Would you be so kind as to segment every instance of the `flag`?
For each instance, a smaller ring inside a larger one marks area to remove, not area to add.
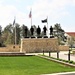
[[[29,17],[30,19],[32,16],[32,14],[30,10]]]
[[[46,23],[47,21],[47,19],[45,19],[40,21],[43,23]]]
[[[15,24],[15,20],[14,18],[13,25]]]

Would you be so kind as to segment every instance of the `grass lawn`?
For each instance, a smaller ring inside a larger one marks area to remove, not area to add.
[[[53,73],[62,72],[71,71],[75,71],[75,68],[73,68],[59,64],[48,60],[46,60],[36,56],[27,56],[29,57],[26,56],[24,57],[0,57],[0,75],[37,75],[44,74],[48,73],[46,74]]]

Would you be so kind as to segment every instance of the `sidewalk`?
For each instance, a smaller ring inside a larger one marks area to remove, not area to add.
[[[75,75],[75,72],[66,72],[64,73],[60,73],[48,74],[41,74],[44,75]]]
[[[68,51],[61,51],[59,54],[59,58],[61,59],[68,60]],[[57,54],[58,53],[55,52],[51,53],[51,57],[57,58]],[[26,55],[34,55],[43,54],[43,53],[27,53]],[[70,60],[75,62],[75,55],[71,55],[70,58]],[[44,54],[44,55],[49,56],[49,53],[44,53]]]
[[[68,60],[68,51],[62,51],[59,53],[59,57],[60,59]],[[75,62],[75,55],[72,55],[70,56],[70,60]],[[51,53],[51,57],[57,58],[57,53]],[[49,53],[44,53],[44,55],[46,55],[49,56]],[[43,53],[42,54],[43,54]]]

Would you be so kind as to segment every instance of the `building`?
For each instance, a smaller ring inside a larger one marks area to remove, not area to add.
[[[75,47],[75,32],[65,32],[66,40],[67,38],[66,44],[71,46],[74,47]]]

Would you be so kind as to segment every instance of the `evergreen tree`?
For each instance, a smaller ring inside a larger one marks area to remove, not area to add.
[[[59,42],[59,44],[63,44],[61,43],[64,42],[65,37],[64,33],[66,32],[61,28],[60,24],[56,23],[54,26],[54,31],[53,31],[54,33],[54,37],[57,37]]]
[[[10,24],[5,27],[3,32],[2,33],[2,37],[5,44],[12,44],[13,42],[13,35],[12,37],[13,33],[13,29],[12,24]]]

